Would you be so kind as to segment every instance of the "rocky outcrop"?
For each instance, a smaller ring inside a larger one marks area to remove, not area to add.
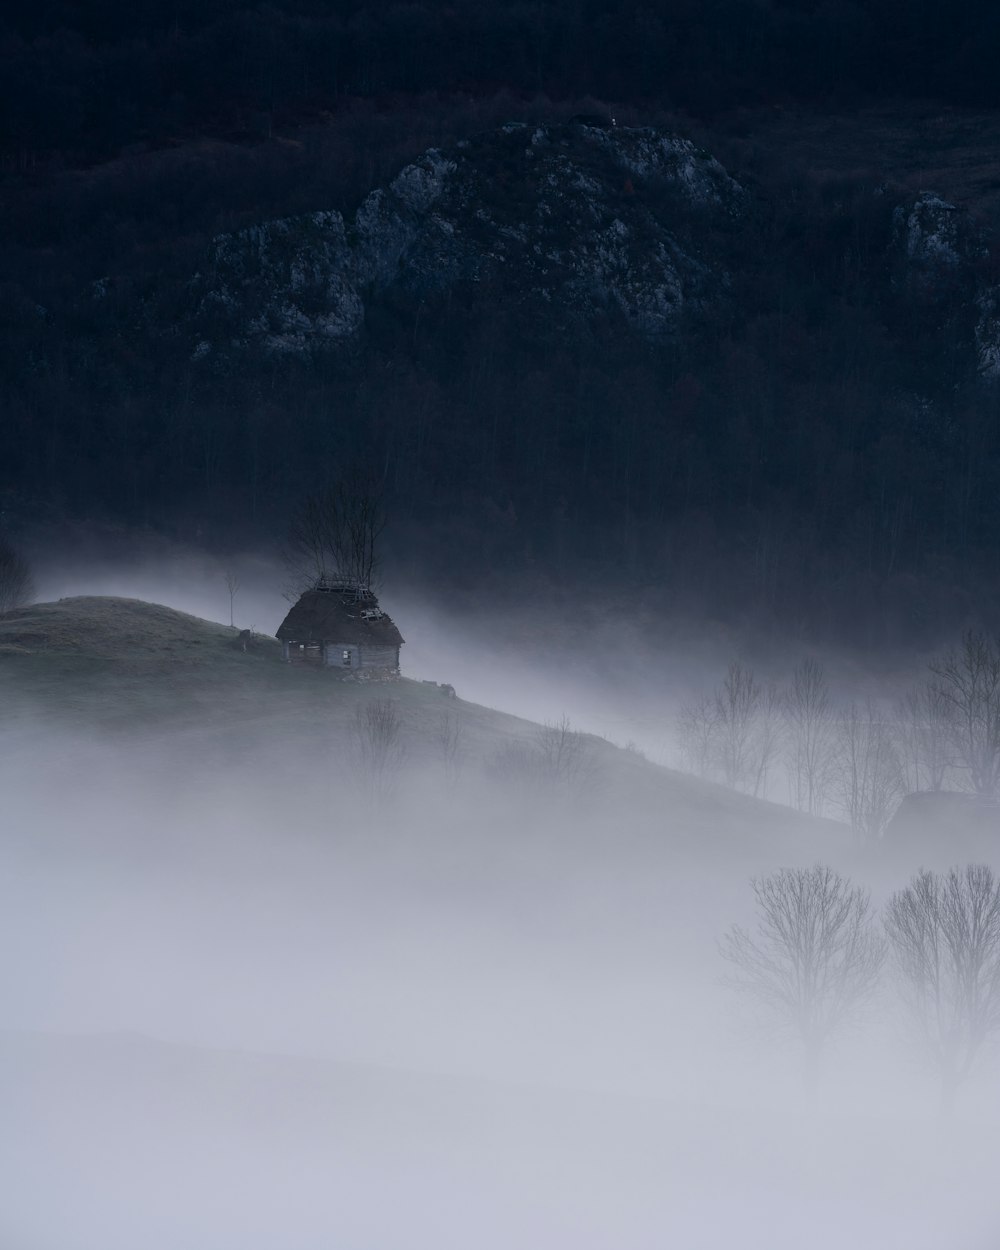
[[[318,212],[310,215],[269,222],[214,239],[209,272],[194,279],[199,302],[195,320],[200,335],[194,354],[200,358],[223,346],[258,344],[273,352],[301,352],[320,345],[329,346],[355,335],[363,322],[363,305],[357,287],[343,220],[338,212]]]
[[[196,359],[225,360],[250,350],[287,357],[350,348],[362,340],[368,316],[379,300],[415,309],[462,286],[523,312],[550,331],[572,333],[609,315],[649,342],[670,340],[689,313],[711,317],[726,307],[731,283],[720,237],[750,227],[749,196],[713,157],[685,139],[650,128],[628,128],[579,120],[559,125],[510,124],[446,150],[431,149],[364,200],[350,221],[332,210],[269,221],[214,239],[204,270],[192,281],[191,351]],[[901,201],[892,212],[889,254],[876,262],[890,304],[914,305],[928,334],[946,333],[969,346],[982,379],[1000,381],[1000,288],[989,281],[987,233],[967,212],[929,189]]]
[[[1000,288],[990,283],[985,275],[989,249],[987,235],[969,214],[932,191],[924,191],[895,208],[893,219],[893,265],[896,288],[902,295],[936,307],[942,322],[967,318],[972,326],[979,376],[987,381],[1000,381]]]
[[[960,267],[985,255],[985,243],[967,215],[932,191],[923,191],[910,201],[896,207],[893,218],[895,247],[905,256],[907,274],[911,276],[934,277],[945,271],[956,271]]]
[[[747,196],[716,160],[684,139],[647,128],[608,128],[574,123],[558,126],[509,125],[446,151],[431,150],[363,202],[350,224],[334,211],[272,221],[215,239],[207,267],[194,279],[196,358],[247,346],[287,355],[347,344],[362,330],[367,302],[388,291],[418,302],[459,283],[496,282],[506,298],[544,307],[560,322],[571,323],[609,309],[651,340],[671,335],[685,309],[707,307],[722,297],[728,281],[722,264],[707,248],[697,223],[741,214]]]

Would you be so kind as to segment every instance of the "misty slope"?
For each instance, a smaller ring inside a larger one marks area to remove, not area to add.
[[[799,1114],[794,1054],[734,1029],[717,946],[720,932],[748,915],[748,877],[781,864],[838,859],[838,829],[663,769],[598,739],[584,738],[589,768],[559,788],[495,766],[504,745],[537,743],[541,727],[408,681],[368,687],[282,666],[273,639],[244,654],[227,628],[139,600],[85,598],[31,606],[0,621],[0,781],[6,800],[0,852],[0,943],[17,956],[0,963],[6,1030],[0,1034],[0,1168],[11,1192],[0,1205],[0,1244],[44,1250],[258,1250],[377,1246],[391,1250],[701,1246],[709,1250],[836,1250],[904,1238],[910,1250],[979,1250],[995,1208],[988,1176],[996,1125],[973,1107],[960,1150],[933,1151],[925,1098],[876,1035],[870,1060],[852,1035],[837,1052],[814,1124]],[[352,789],[357,709],[374,697],[394,701],[407,754],[397,789],[376,799]],[[443,708],[461,725],[464,771],[452,790],[433,747]]]
[[[458,729],[466,772],[486,775],[505,792],[530,794],[530,783],[501,763],[510,744],[534,745],[543,728],[520,718],[445,695],[437,685],[403,679],[393,684],[343,682],[333,672],[305,670],[283,664],[276,640],[259,635],[244,652],[235,630],[163,606],[121,598],[79,597],[19,609],[0,618],[0,685],[9,756],[21,746],[30,756],[49,737],[67,736],[73,749],[60,748],[64,766],[86,773],[88,756],[78,735],[96,733],[136,756],[140,769],[152,765],[166,747],[185,770],[188,781],[214,777],[215,765],[258,761],[277,789],[296,780],[311,785],[317,772],[328,773],[350,755],[358,709],[371,699],[391,697],[400,715],[408,771],[430,785],[441,767],[436,748],[443,717],[452,717]],[[632,825],[632,832],[666,828],[690,837],[708,833],[720,840],[750,834],[805,855],[830,838],[839,846],[845,830],[832,822],[808,820],[789,810],[662,767],[598,738],[584,736],[587,766],[579,781],[589,813],[613,814],[614,826]]]

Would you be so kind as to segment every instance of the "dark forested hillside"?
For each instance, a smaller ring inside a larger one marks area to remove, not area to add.
[[[996,20],[991,7],[866,3],[564,4],[217,3],[195,5],[8,4],[1,19],[0,364],[5,381],[0,501],[10,526],[91,515],[216,542],[279,540],[296,499],[360,459],[386,480],[394,558],[458,581],[629,584],[657,603],[840,636],[931,639],[958,621],[996,615],[995,554],[1000,533],[1000,432],[995,418],[1000,348],[994,115],[951,106],[996,103],[988,56]],[[621,145],[652,143],[681,154],[700,169],[718,156],[728,191],[711,212],[690,196],[682,167],[647,167]],[[460,172],[421,206],[398,190],[429,148]],[[389,265],[375,265],[361,235],[377,219]],[[349,335],[321,342],[342,311],[350,300]],[[293,250],[274,260],[278,234]]]
[[[841,100],[895,94],[977,105],[998,103],[995,63],[1000,13],[984,0],[949,6],[937,0],[669,0],[652,6],[632,0],[522,0],[429,0],[408,4],[376,0],[220,0],[130,4],[8,0],[0,21],[2,147],[9,161],[31,161],[49,153],[95,156],[135,142],[174,142],[194,132],[268,134],[274,125],[340,106],[347,97],[379,98],[435,92],[489,95],[500,89],[561,99],[589,95],[604,99],[640,101],[710,113],[745,103]]]

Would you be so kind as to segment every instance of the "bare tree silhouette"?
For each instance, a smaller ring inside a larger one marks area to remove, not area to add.
[[[359,768],[358,775],[365,797],[377,804],[388,797],[394,786],[405,757],[405,749],[402,739],[402,722],[397,704],[390,699],[375,699],[357,706],[355,714],[355,741]]]
[[[378,544],[386,523],[380,485],[373,478],[360,474],[353,474],[305,500],[291,522],[287,543],[287,562],[298,580],[310,586],[323,579],[341,579],[362,590],[371,590],[375,584],[379,563]]]
[[[0,534],[0,613],[8,612],[31,601],[34,594],[34,586],[30,570],[27,564],[4,536]]]
[[[718,716],[715,701],[711,696],[704,696],[698,700],[681,705],[676,717],[676,728],[682,759],[689,769],[697,775],[706,778],[712,776],[716,765]]]
[[[953,735],[953,706],[938,682],[930,681],[922,684],[899,700],[895,708],[896,737],[904,786],[908,792],[941,790],[954,763]]]
[[[1000,784],[1000,649],[984,634],[971,631],[964,636],[961,647],[930,668],[937,677],[937,689],[950,708],[950,718],[956,764],[968,771],[969,782],[976,793],[992,797]]]
[[[734,969],[727,982],[757,1003],[775,1026],[794,1037],[801,1050],[804,1089],[811,1095],[817,1087],[823,1055],[832,1038],[852,1019],[875,988],[884,957],[885,942],[871,924],[869,894],[826,865],[809,868],[785,869],[751,882],[757,906],[757,922],[753,932],[735,925],[721,941],[721,955]]]
[[[944,876],[922,869],[905,888],[892,896],[885,912],[885,926],[891,949],[895,984],[920,1043],[940,1075],[943,1112],[949,1112],[959,1088],[990,1041],[1000,1037],[1000,883],[990,867],[981,864],[952,869]]]
[[[431,733],[431,739],[442,767],[448,792],[453,792],[457,784],[463,763],[462,725],[458,715],[446,710],[439,717]]]
[[[751,786],[756,771],[754,764],[755,729],[762,697],[762,690],[752,670],[735,661],[730,664],[724,681],[716,696],[717,736],[722,771],[726,784],[733,788],[743,789]]]
[[[835,714],[826,677],[822,666],[813,658],[806,658],[797,665],[783,700],[786,735],[788,773],[793,806],[811,815],[822,814],[830,780],[835,722]]]
[[[895,809],[902,791],[902,773],[896,747],[895,727],[886,720],[872,701],[868,700],[863,706],[852,703],[838,723],[833,760],[833,783],[834,801],[850,824],[859,842],[875,842],[881,837]]]
[[[228,570],[224,576],[230,602],[230,626],[234,628],[234,599],[240,588],[241,584],[239,577],[234,571]]]

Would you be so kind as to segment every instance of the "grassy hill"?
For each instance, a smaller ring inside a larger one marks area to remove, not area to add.
[[[851,1036],[831,1059],[815,1125],[800,1117],[795,1051],[736,1023],[716,944],[723,930],[749,916],[748,876],[784,863],[845,860],[843,829],[672,771],[587,734],[577,738],[586,766],[568,778],[541,778],[511,764],[540,750],[547,728],[445,695],[437,686],[411,681],[361,684],[283,665],[273,638],[243,650],[232,630],[154,604],[84,597],[22,609],[0,620],[0,780],[5,802],[0,852],[0,941],[17,956],[0,964],[4,1025],[0,1035],[0,1159],[12,1198],[0,1205],[0,1245],[41,1250],[316,1247],[585,1247],[689,1245],[836,1250],[862,1225],[875,1245],[901,1238],[913,1250],[976,1247],[990,1189],[980,1161],[995,1158],[996,1126],[981,1115],[959,1156],[930,1156],[906,1109],[908,1069],[882,1050],[881,1032]],[[374,803],[354,786],[359,712],[373,698],[393,701],[405,754],[394,789]],[[462,768],[450,781],[438,748],[443,717],[458,730]],[[929,1193],[949,1196],[929,1210],[918,1204]],[[877,1172],[891,1158],[893,1182]]]
[[[259,635],[244,649],[236,630],[159,605],[112,597],[76,597],[19,609],[0,618],[0,688],[6,724],[17,724],[31,743],[50,732],[95,734],[124,748],[150,743],[158,754],[168,745],[191,777],[216,773],[221,762],[282,759],[278,786],[329,769],[329,752],[350,745],[359,709],[372,700],[390,698],[397,709],[409,774],[430,778],[441,764],[440,735],[447,723],[458,737],[465,779],[491,779],[516,798],[527,789],[523,766],[547,730],[529,721],[448,696],[435,684],[402,679],[393,683],[344,681],[336,671],[309,670],[284,664],[277,640]],[[669,827],[689,835],[754,832],[771,844],[811,855],[820,844],[841,845],[844,829],[830,822],[809,821],[782,806],[753,799],[656,765],[593,735],[576,735],[584,761],[568,786],[584,792],[588,815],[613,813],[615,825],[632,830]]]

